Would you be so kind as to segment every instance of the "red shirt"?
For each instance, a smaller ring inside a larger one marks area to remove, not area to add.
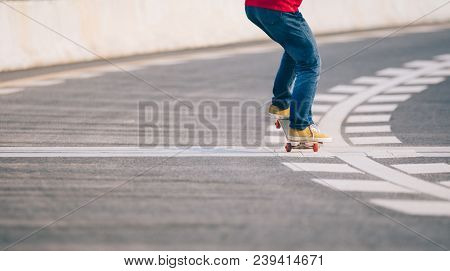
[[[285,12],[296,12],[301,4],[303,0],[246,0],[246,6],[251,6],[263,8],[280,11]]]

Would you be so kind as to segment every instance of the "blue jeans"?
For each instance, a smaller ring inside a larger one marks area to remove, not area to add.
[[[304,129],[314,123],[312,119],[312,107],[320,75],[320,70],[321,62],[316,42],[309,26],[300,12],[282,12],[254,7],[246,7],[247,18],[260,28],[273,40],[281,45],[285,51],[274,83],[272,104],[282,109],[287,109],[290,105],[290,127],[296,129]]]

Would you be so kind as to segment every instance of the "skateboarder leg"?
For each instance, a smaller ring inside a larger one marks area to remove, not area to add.
[[[312,107],[319,79],[321,61],[315,39],[307,23],[298,9],[303,0],[246,0],[246,12],[248,19],[261,29],[273,40],[281,45],[285,51],[274,83],[272,104],[269,109],[269,113],[277,118],[290,120],[290,128],[288,134],[288,139],[294,141],[308,141],[331,142],[331,137],[319,131],[312,118]]]

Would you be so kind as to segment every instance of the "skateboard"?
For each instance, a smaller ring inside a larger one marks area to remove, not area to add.
[[[287,119],[277,119],[275,123],[276,128],[278,129],[282,129],[285,135],[287,142],[285,145],[285,149],[288,153],[295,149],[312,149],[315,153],[320,151],[320,145],[324,143],[320,142],[312,141],[292,141],[288,139],[288,134],[290,121]]]

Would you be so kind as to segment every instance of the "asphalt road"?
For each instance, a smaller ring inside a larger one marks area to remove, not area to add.
[[[413,28],[406,32],[384,39],[392,30],[323,37],[319,38],[324,70],[315,106],[317,119],[323,129],[338,140],[315,154],[308,150],[286,154],[283,149],[284,138],[263,112],[271,94],[271,86],[281,53],[280,49],[268,42],[121,59],[115,67],[99,62],[0,74],[0,247],[12,250],[354,250],[440,250],[450,248],[450,91],[450,26]]]

